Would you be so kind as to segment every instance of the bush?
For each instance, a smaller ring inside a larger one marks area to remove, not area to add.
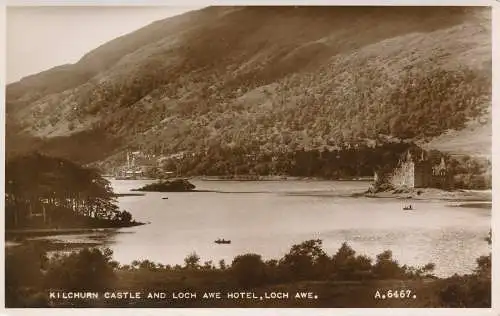
[[[371,259],[365,256],[355,256],[355,252],[347,243],[343,243],[341,247],[333,257],[332,256],[333,271],[335,279],[344,280],[351,280],[362,279],[371,277],[371,270],[372,268]]]
[[[54,255],[49,261],[46,257],[45,250],[35,244],[6,249],[6,307],[47,307],[47,290],[83,291],[101,291],[122,286],[128,284],[137,289],[160,286],[164,288],[186,286],[195,290],[200,290],[210,286],[215,287],[224,287],[229,284],[243,287],[260,287],[272,284],[299,285],[303,281],[329,280],[355,281],[392,279],[397,280],[419,279],[433,277],[430,273],[434,268],[434,264],[428,264],[419,268],[399,265],[392,257],[392,251],[385,251],[377,256],[375,264],[366,256],[359,255],[345,242],[331,258],[326,255],[321,246],[321,240],[310,240],[294,246],[281,260],[268,260],[264,262],[259,254],[246,254],[235,257],[229,269],[222,259],[219,263],[220,268],[216,271],[212,261],[206,261],[203,269],[200,265],[200,258],[195,252],[185,258],[185,268],[178,265],[172,267],[155,263],[149,260],[134,260],[131,264],[120,267],[116,261],[112,261],[112,252],[108,249],[86,249],[66,255]],[[436,280],[428,283],[433,296],[432,306],[457,307],[491,307],[491,255],[477,258],[477,267],[473,274]],[[115,269],[121,270],[119,283],[115,282]],[[370,286],[371,283],[359,282],[363,286]],[[485,239],[491,243],[491,234]],[[82,301],[75,304],[92,304]],[[128,283],[126,278],[131,278],[132,283]],[[389,282],[393,285],[401,281]]]
[[[71,291],[85,290],[86,291],[99,291],[112,288],[115,276],[111,262],[112,251],[108,250],[102,251],[96,248],[90,249],[87,248],[82,250],[60,258],[54,258],[49,261],[49,268],[45,278],[46,284],[46,288]]]
[[[126,223],[130,223],[131,222],[133,218],[131,213],[125,210],[123,211],[118,211],[117,215],[117,219],[122,222]]]
[[[491,307],[491,279],[481,278],[474,275],[461,276],[455,275],[450,278],[440,281],[440,286],[441,288],[438,294],[441,303],[443,307],[455,308],[462,307],[472,308]]]
[[[262,260],[260,255],[254,254],[246,254],[235,257],[231,265],[231,269],[239,285],[244,287],[248,287],[260,285],[266,282],[266,266]]]
[[[13,307],[30,306],[30,301],[32,301],[33,295],[37,295],[39,289],[43,283],[43,275],[42,271],[47,263],[47,258],[44,251],[35,245],[30,245],[26,246],[17,246],[6,249],[5,262],[5,301],[6,307]],[[40,304],[39,306],[45,306],[45,304]]]
[[[6,287],[24,287],[37,286],[41,284],[43,276],[42,271],[48,260],[44,251],[35,245],[29,245],[25,246],[17,246],[6,251],[5,266],[5,283]]]
[[[157,265],[153,262],[149,260],[143,260],[138,264],[138,268],[141,269],[153,271],[156,271],[157,269]]]
[[[404,278],[405,272],[399,265],[396,261],[392,259],[392,251],[387,250],[377,256],[376,262],[372,270],[374,274],[377,279],[399,279]]]

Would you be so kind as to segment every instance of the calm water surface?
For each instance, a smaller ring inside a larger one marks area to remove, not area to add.
[[[401,263],[413,265],[423,265],[429,262],[436,263],[436,274],[446,276],[456,273],[468,273],[476,266],[475,259],[481,255],[488,254],[491,249],[484,240],[490,229],[491,209],[450,207],[446,201],[414,201],[415,211],[402,212],[402,201],[395,199],[354,198],[348,196],[354,192],[361,192],[369,186],[367,182],[301,181],[271,181],[253,182],[221,181],[191,181],[201,190],[215,190],[220,192],[147,193],[143,196],[128,196],[118,198],[120,208],[130,211],[136,220],[151,223],[143,226],[123,229],[112,235],[62,236],[56,237],[68,241],[79,241],[99,239],[114,251],[114,258],[122,263],[129,263],[136,259],[146,259],[167,264],[182,264],[185,257],[195,251],[201,258],[202,262],[212,260],[215,264],[222,258],[229,264],[236,255],[247,253],[259,253],[266,259],[282,257],[294,244],[313,238],[323,239],[324,250],[332,256],[344,241],[351,245],[357,253],[373,257],[387,249],[393,250],[393,257]],[[116,193],[126,193],[151,181],[111,181]],[[217,245],[212,242],[218,238],[231,239],[232,245]]]

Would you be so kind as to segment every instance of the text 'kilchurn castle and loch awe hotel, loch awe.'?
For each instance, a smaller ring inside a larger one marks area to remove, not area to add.
[[[6,307],[12,308],[35,307],[386,307],[417,308],[438,307],[491,308],[491,258],[492,160],[491,156],[492,100],[491,7],[307,6],[200,7],[147,24],[140,29],[93,47],[74,63],[60,65],[6,85],[5,274]],[[43,16],[66,17],[67,22],[103,9],[98,7],[8,7],[7,14],[9,39],[26,18],[43,21]],[[123,10],[115,6],[104,13],[122,18]],[[149,9],[137,7],[137,18]],[[63,51],[68,43],[64,42],[53,51]]]

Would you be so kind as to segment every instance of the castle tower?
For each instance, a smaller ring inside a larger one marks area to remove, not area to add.
[[[412,156],[410,151],[407,152],[406,162],[411,162],[412,160]]]
[[[390,183],[396,188],[415,188],[415,164],[412,158],[411,152],[407,151],[405,155],[400,159],[398,167],[395,170],[394,169],[390,178]]]
[[[440,171],[440,175],[443,176],[446,174],[446,164],[444,158],[445,157],[441,157],[441,161],[439,167]]]
[[[439,166],[442,170],[446,169],[446,164],[444,158],[445,157],[441,157],[441,161]]]

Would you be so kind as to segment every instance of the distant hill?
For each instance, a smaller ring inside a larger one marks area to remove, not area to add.
[[[84,163],[118,159],[126,149],[139,149],[156,153],[170,154],[187,151],[201,153],[214,146],[231,147],[247,146],[265,152],[305,149],[336,148],[342,145],[390,137],[415,140],[427,144],[445,139],[451,152],[463,144],[452,141],[469,133],[469,122],[489,114],[491,106],[491,19],[489,8],[466,7],[210,7],[157,22],[105,44],[88,53],[77,64],[61,66],[26,78],[7,87],[7,150],[9,155],[35,149]],[[491,136],[480,132],[474,142],[491,143]]]

